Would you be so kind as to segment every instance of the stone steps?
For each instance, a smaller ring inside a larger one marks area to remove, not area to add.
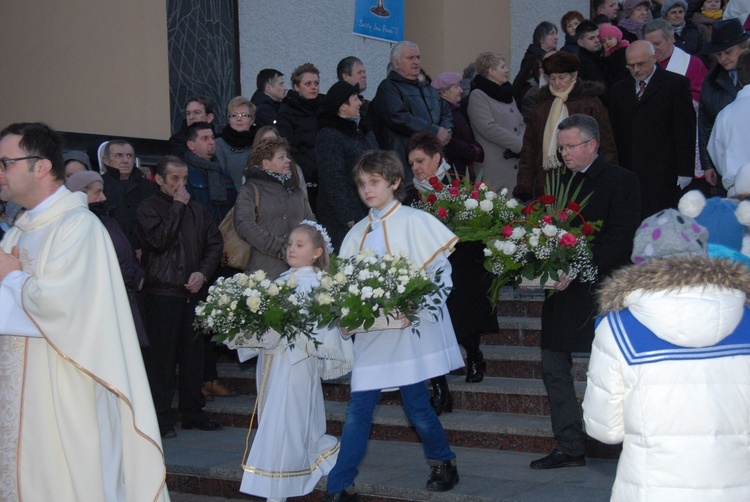
[[[424,488],[429,472],[420,445],[412,442],[374,440],[370,442],[357,482],[361,501],[403,500],[451,502],[520,502],[543,501],[580,502],[603,502],[608,501],[617,463],[611,460],[589,459],[586,467],[537,471],[528,468],[529,462],[539,456],[534,454],[479,448],[453,447],[457,457],[460,481],[453,490],[443,493],[428,492]],[[260,500],[240,493],[239,488],[242,472],[240,465],[245,448],[247,429],[229,427],[215,432],[183,431],[178,426],[176,438],[164,442],[168,473],[167,480],[170,491],[243,500]],[[292,500],[299,501],[318,501],[322,499],[325,482],[325,477],[313,493]],[[172,500],[178,502],[182,499],[177,493]]]

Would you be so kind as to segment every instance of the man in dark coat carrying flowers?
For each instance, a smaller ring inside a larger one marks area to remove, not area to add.
[[[571,183],[570,195],[580,186],[578,202],[591,195],[587,203],[576,218],[589,222],[602,221],[601,229],[595,232],[592,250],[594,263],[598,269],[597,282],[617,268],[628,263],[635,231],[640,222],[640,193],[637,179],[632,172],[608,162],[604,156],[599,154],[599,128],[595,119],[587,115],[573,114],[559,123],[557,135],[558,148],[567,170],[561,177],[563,184]],[[530,468],[541,469],[585,465],[585,451],[587,436],[582,427],[582,414],[577,400],[572,373],[572,352],[590,352],[594,334],[596,283],[586,283],[562,275],[554,285],[555,291],[545,299],[542,314],[542,359],[543,377],[550,404],[552,427],[557,446],[548,456],[531,462]]]

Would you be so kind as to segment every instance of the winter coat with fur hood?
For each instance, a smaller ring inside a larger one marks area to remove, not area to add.
[[[589,365],[587,387],[583,404],[586,433],[605,443],[624,443],[610,500],[633,502],[642,501],[721,502],[750,500],[750,342],[749,316],[747,306],[750,289],[750,272],[745,265],[703,257],[671,257],[620,269],[602,286],[600,298],[601,311],[608,316],[599,319]],[[630,317],[653,334],[628,326],[624,335],[621,326],[627,326]]]

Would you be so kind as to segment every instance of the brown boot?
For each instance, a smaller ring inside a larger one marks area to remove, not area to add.
[[[219,380],[213,380],[215,381],[204,382],[204,387],[203,385],[202,392],[208,401],[209,400],[209,396],[214,397],[233,397],[237,396],[237,393],[233,391],[226,386],[222,384]]]

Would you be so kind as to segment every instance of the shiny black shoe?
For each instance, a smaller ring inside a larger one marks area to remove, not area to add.
[[[338,492],[332,493],[327,492],[324,498],[324,502],[358,502],[359,500],[358,494],[356,491],[353,493],[349,493],[346,489]]]
[[[468,383],[478,383],[483,381],[484,373],[486,370],[486,363],[481,351],[477,351],[477,353],[471,355],[467,354],[467,371],[465,381]]]
[[[431,466],[431,473],[426,485],[427,491],[442,492],[451,490],[459,481],[459,477],[454,460],[446,461],[435,464]]]
[[[204,431],[212,431],[219,430],[223,428],[222,424],[209,419],[204,420],[195,422],[184,420],[182,421],[181,428],[185,430],[198,429]]]
[[[433,395],[430,399],[430,403],[438,417],[444,412],[452,412],[453,406],[453,399],[448,387],[446,376],[441,376],[430,379],[433,387]]]
[[[567,467],[585,466],[586,464],[585,455],[580,455],[574,456],[566,454],[559,449],[555,449],[552,453],[540,459],[532,461],[529,466],[533,469],[549,469]]]

